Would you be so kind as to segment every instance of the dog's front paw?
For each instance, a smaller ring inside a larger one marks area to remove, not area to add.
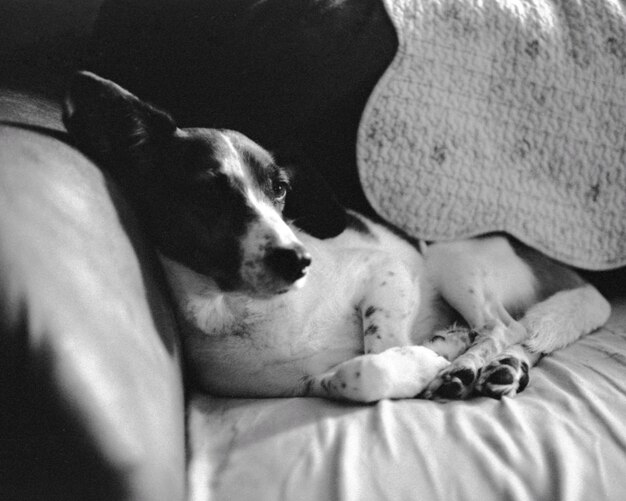
[[[318,395],[334,398],[366,403],[387,399],[412,398],[419,394],[427,384],[441,369],[450,363],[446,360],[427,348],[420,346],[408,346],[404,347],[394,347],[377,354],[363,355],[339,364],[333,371],[324,375],[320,378]]]
[[[511,355],[504,355],[495,359],[486,366],[483,370],[476,387],[477,392],[488,397],[499,399],[504,396],[514,396],[525,389],[529,381],[529,366],[527,362]]]
[[[388,397],[392,390],[390,378],[385,362],[378,359],[377,355],[364,355],[347,361],[337,366],[336,370],[322,382],[329,395],[335,398],[365,403],[374,402]]]
[[[481,370],[469,365],[462,365],[459,363],[455,362],[441,371],[431,382],[420,396],[422,398],[438,400],[463,399],[468,398],[472,392]]]

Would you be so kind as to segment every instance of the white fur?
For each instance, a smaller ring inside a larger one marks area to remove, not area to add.
[[[204,388],[217,394],[244,396],[320,395],[362,401],[413,396],[422,391],[441,369],[452,367],[431,348],[451,358],[465,349],[455,339],[410,350],[396,348],[424,344],[437,328],[452,323],[453,317],[433,306],[439,293],[464,316],[472,327],[486,329],[491,334],[480,339],[488,345],[467,353],[473,363],[484,364],[494,348],[501,351],[514,344],[528,340],[525,330],[509,317],[506,309],[535,301],[536,281],[529,267],[515,254],[506,240],[500,237],[430,245],[424,257],[405,241],[379,226],[363,220],[373,233],[366,236],[349,229],[336,238],[320,241],[291,227],[293,234],[313,256],[305,287],[291,289],[288,293],[264,299],[255,299],[240,293],[223,293],[210,279],[166,258],[162,258],[180,308],[190,327],[186,332],[185,342],[194,373]],[[379,329],[389,328],[382,340],[374,341],[363,333],[370,318],[364,314],[370,305],[380,309]],[[547,303],[535,310],[529,321],[533,323],[562,314]],[[604,308],[593,321],[578,323],[575,338],[600,325],[607,314]],[[586,296],[595,305],[598,299]],[[533,338],[542,336],[540,328]]]
[[[384,399],[392,399],[411,398],[419,394],[442,369],[448,366],[450,362],[430,349],[423,346],[402,346],[390,348],[375,355],[365,355],[348,360],[340,364],[329,373],[315,379],[311,389],[311,395],[340,398],[362,402],[372,402]]]
[[[164,257],[162,261],[184,317],[192,328],[188,330],[185,339],[195,373],[206,388],[216,393],[252,396],[266,396],[302,394],[305,379],[323,373],[342,362],[363,353],[364,345],[360,309],[371,278],[384,269],[390,255],[371,249],[379,244],[373,239],[360,242],[349,231],[333,239],[320,241],[298,231],[298,236],[313,258],[305,286],[268,299],[254,299],[242,294],[221,292],[212,280]],[[398,253],[406,256],[401,269],[417,288],[422,271],[422,259],[416,251],[407,252],[408,244],[399,238],[393,237]],[[403,344],[415,344],[430,335],[429,328],[411,338],[407,332]]]
[[[267,269],[264,261],[270,248],[287,247],[301,244],[293,231],[275,212],[271,212],[260,202],[255,206],[258,210],[259,218],[251,224],[241,242],[241,247],[243,254],[241,274],[244,281],[254,290],[271,290],[278,292],[286,288],[291,284],[286,284]]]
[[[569,344],[585,333],[593,331],[605,324],[611,313],[610,303],[593,287],[588,285],[580,288],[558,292],[546,300],[531,307],[526,314],[522,322],[528,331],[530,338],[524,343],[532,352],[543,353],[549,353]]]

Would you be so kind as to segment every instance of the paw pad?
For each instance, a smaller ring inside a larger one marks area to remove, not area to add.
[[[491,374],[487,380],[488,382],[502,385],[505,384],[512,384],[515,378],[513,373],[508,369],[508,364],[506,367],[502,367],[498,368]]]
[[[425,398],[444,399],[462,399],[466,398],[471,394],[473,387],[478,375],[473,369],[465,367],[461,367],[453,370],[445,370],[433,382],[422,396]]]
[[[472,384],[476,378],[476,374],[472,369],[468,368],[463,368],[450,373],[450,377],[459,379],[463,385],[468,386]]]
[[[505,396],[513,396],[525,389],[529,381],[529,368],[528,363],[514,357],[509,357],[493,360],[483,371],[483,373],[477,385],[477,390],[480,394],[494,398],[499,399]]]
[[[436,391],[434,395],[439,398],[450,399],[457,399],[462,398],[465,387],[457,380],[451,380],[443,383]]]

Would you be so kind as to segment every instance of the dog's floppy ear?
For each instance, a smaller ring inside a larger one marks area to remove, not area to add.
[[[86,71],[82,71],[75,74],[71,80],[64,103],[63,122],[79,148],[104,166],[134,164],[146,162],[152,154],[154,147],[161,144],[174,134],[176,126],[172,118],[167,114],[142,101],[119,85]]]
[[[339,235],[346,227],[346,212],[343,206],[339,204],[330,186],[319,172],[305,162],[289,163],[284,167],[289,171],[291,190],[287,197],[284,212],[285,217],[290,220],[299,228],[313,236],[320,239],[329,238]]]

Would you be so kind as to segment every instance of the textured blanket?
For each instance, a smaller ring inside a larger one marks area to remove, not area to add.
[[[379,214],[414,237],[430,240],[448,240],[503,230],[562,262],[588,269],[606,269],[626,264],[626,11],[621,1],[605,0],[383,0],[399,37],[399,52],[370,97],[360,124],[357,151],[362,185],[369,200]]]

